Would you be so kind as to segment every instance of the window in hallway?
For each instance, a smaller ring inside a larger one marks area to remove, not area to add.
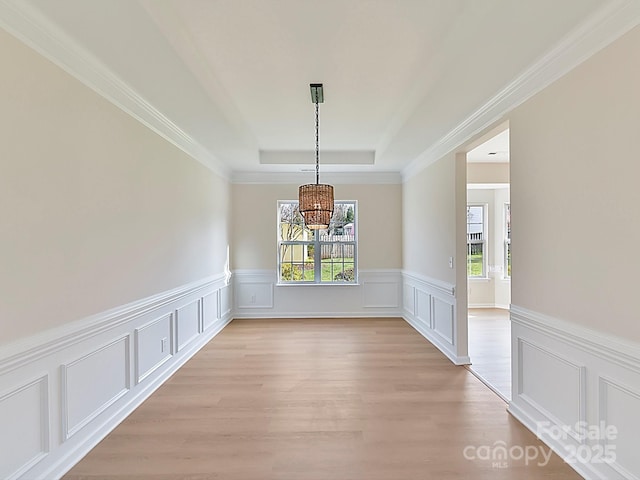
[[[467,269],[469,277],[487,277],[486,241],[487,243],[485,205],[467,205]]]

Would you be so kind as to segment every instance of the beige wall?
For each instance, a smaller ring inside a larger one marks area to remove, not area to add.
[[[640,26],[636,28],[515,110],[510,118],[511,144],[512,253],[513,257],[512,304],[640,342],[640,325],[637,306],[639,257],[638,242],[640,235],[638,180],[640,176],[637,142],[640,120],[640,67],[636,59],[640,50]]]
[[[268,185],[236,184],[232,186],[233,226],[232,269],[276,269],[277,261],[277,200],[297,200],[298,185]],[[402,267],[402,186],[389,184],[375,185],[343,185],[339,184],[334,186],[336,200],[358,200],[358,263],[360,269],[398,269]]]
[[[229,186],[226,182],[0,29],[0,57],[5,65],[0,76],[0,130],[3,134],[0,149],[0,202],[2,267],[0,271],[0,344],[10,341],[222,272],[228,243]]]
[[[408,271],[454,284],[456,283],[456,270],[449,267],[449,257],[456,257],[456,202],[463,204],[461,212],[466,212],[464,186],[461,192],[457,192],[459,169],[465,167],[464,158],[457,162],[454,153],[431,165],[404,183],[403,192],[403,268]],[[464,174],[460,179],[464,185]]]
[[[501,183],[509,184],[509,163],[467,163],[467,183],[471,184],[480,183],[490,184]]]

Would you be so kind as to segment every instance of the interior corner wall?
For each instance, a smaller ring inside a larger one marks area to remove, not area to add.
[[[0,129],[3,133],[0,157],[0,215],[2,219],[0,284],[2,329],[0,333],[0,345],[223,272],[229,238],[228,214],[230,193],[228,182],[215,174],[4,31],[0,29],[0,55],[4,70],[0,78]]]
[[[508,409],[586,478],[626,479],[639,477],[640,461],[637,450],[640,415],[640,326],[638,311],[638,240],[640,236],[638,181],[640,177],[637,142],[640,119],[640,66],[636,59],[640,50],[640,27],[634,28],[514,110],[510,116],[512,239],[512,400]],[[595,461],[598,447],[607,453],[603,461]],[[598,432],[585,438],[584,431]],[[587,456],[571,454],[584,451]]]

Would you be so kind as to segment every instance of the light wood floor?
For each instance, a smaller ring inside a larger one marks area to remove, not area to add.
[[[69,472],[67,480],[90,479],[361,480],[484,479],[562,479],[581,478],[555,455],[545,468],[509,459],[505,468],[495,468],[490,460],[465,460],[464,447],[494,446],[495,442],[505,442],[506,446],[542,446],[532,434],[506,412],[504,403],[465,368],[454,366],[428,342],[401,319],[306,319],[302,320],[235,320]]]
[[[472,363],[470,368],[501,395],[507,401],[511,399],[511,329],[508,310],[500,309],[468,309],[468,341],[469,353]]]

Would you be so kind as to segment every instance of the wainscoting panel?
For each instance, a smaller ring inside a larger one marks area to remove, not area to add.
[[[234,272],[235,311],[234,316],[240,318],[293,318],[316,317],[335,317],[400,316],[402,308],[400,304],[402,296],[401,274],[399,270],[359,270],[359,284],[319,285],[278,285],[276,270],[240,270]]]
[[[207,330],[214,325],[219,318],[219,312],[218,291],[206,295],[201,298],[202,316],[203,330]]]
[[[198,336],[200,332],[199,303],[200,299],[196,299],[196,300],[176,308],[175,313],[176,325],[177,351],[181,350]]]
[[[411,315],[416,315],[416,290],[414,286],[407,283],[403,283],[402,287],[403,293],[403,307],[404,311]]]
[[[43,376],[0,395],[0,460],[0,478],[5,479],[17,478],[46,456],[49,450],[49,427],[48,376]]]
[[[455,286],[438,280],[429,278],[410,272],[402,272],[404,290],[410,289],[414,292],[415,304],[415,311],[407,307],[407,300],[405,295],[405,306],[403,310],[403,318],[420,333],[438,348],[456,365],[470,364],[470,360],[467,354],[466,340],[464,346],[458,342],[456,334],[456,307]]]
[[[99,348],[68,364],[62,365],[62,388],[64,428],[64,438],[68,439],[75,433],[127,393],[130,388],[130,364],[129,345],[130,339],[127,335]]]
[[[230,307],[231,290],[224,275],[208,278],[77,321],[0,348],[0,479],[58,479],[125,418],[231,320]]]
[[[433,329],[432,318],[432,303],[431,305],[432,296],[424,291],[419,289],[415,287],[411,287],[416,291],[416,319],[422,323],[426,327]]]
[[[434,330],[438,334],[447,342],[453,346],[454,342],[454,303],[454,299],[449,299],[445,300],[434,296],[432,299],[433,310],[432,319],[432,325]]]
[[[640,478],[640,457],[638,453],[638,444],[640,436],[640,393],[607,378],[599,377],[600,414],[600,424],[609,425],[615,428],[615,432],[612,430],[610,435],[603,435],[602,444],[609,449],[614,449],[616,456],[615,461],[611,465],[617,472],[626,478]]]
[[[244,309],[266,308],[267,309],[273,308],[273,294],[274,284],[270,281],[259,281],[255,282],[244,282],[237,285],[236,294],[236,307]]]
[[[232,298],[232,293],[231,284],[227,284],[218,290],[219,304],[219,313],[218,317],[222,319],[223,318],[227,318],[231,316],[233,303]]]
[[[585,372],[584,368],[525,340],[519,339],[517,343],[520,368],[517,387],[518,397],[530,404],[558,424],[570,426],[575,437],[575,426],[578,422],[585,421]],[[540,375],[541,371],[546,373]]]
[[[512,400],[509,406],[509,411],[552,448],[585,478],[615,480],[640,478],[640,458],[637,454],[640,429],[640,345],[513,305],[511,309],[512,335]]]
[[[168,313],[157,319],[147,324],[135,329],[136,375],[136,383],[139,383],[164,363],[170,359],[174,350],[172,313]]]
[[[363,299],[362,304],[364,308],[385,308],[398,309],[400,296],[400,284],[395,277],[389,280],[366,280],[362,282]]]

